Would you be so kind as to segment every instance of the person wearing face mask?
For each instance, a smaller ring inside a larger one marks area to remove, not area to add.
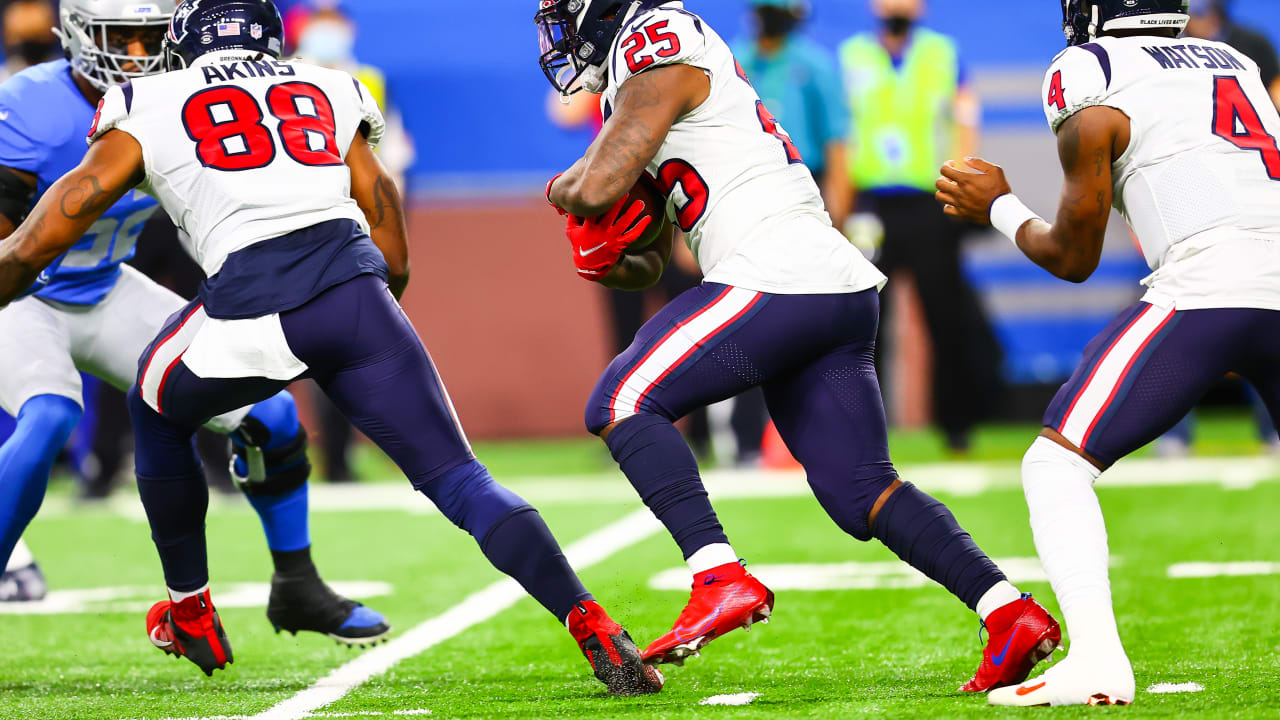
[[[798,31],[811,10],[806,0],[750,0],[755,37],[735,44],[733,51],[761,98],[786,130],[818,182],[834,225],[841,228],[846,220],[850,198],[845,153],[845,135],[849,119],[835,60],[827,50]]]
[[[387,81],[381,69],[358,62],[355,52],[357,26],[342,3],[321,0],[308,15],[305,6],[300,6],[288,15],[296,27],[296,55],[305,61],[328,68],[344,70],[363,82],[385,113],[387,130],[377,152],[403,196],[406,189],[406,172],[415,160],[415,149],[398,110],[388,102]],[[326,476],[331,482],[348,482],[356,479],[349,460],[349,450],[354,438],[354,428],[317,386],[312,394],[321,431],[321,444]]]
[[[1,82],[26,68],[48,61],[59,53],[59,45],[52,29],[57,22],[53,7],[47,0],[17,0],[5,6],[2,17],[5,61],[0,77]]]
[[[923,0],[870,0],[879,28],[850,38],[840,46],[840,61],[852,117],[848,135],[848,167],[860,218],[871,212],[884,230],[876,264],[887,276],[903,270],[913,275],[933,350],[933,413],[951,451],[961,454],[968,449],[971,430],[988,408],[1000,385],[1000,349],[975,292],[963,276],[960,240],[965,228],[946,217],[932,199],[938,166],[946,160],[976,153],[980,118],[978,99],[968,84],[954,39],[920,26],[925,9]],[[882,365],[892,324],[882,319],[879,341]],[[890,295],[882,297],[882,317],[890,311]]]

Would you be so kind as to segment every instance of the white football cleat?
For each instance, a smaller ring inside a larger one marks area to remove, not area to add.
[[[1132,704],[1135,694],[1135,681],[1129,660],[1122,654],[1106,660],[1068,657],[1054,665],[1042,675],[1027,680],[1018,685],[995,689],[988,694],[989,705],[1002,706],[1122,705]]]

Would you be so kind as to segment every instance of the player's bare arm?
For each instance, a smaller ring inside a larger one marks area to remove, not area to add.
[[[95,142],[78,168],[51,186],[28,217],[0,246],[0,305],[10,302],[34,283],[40,272],[82,238],[89,228],[127,192],[144,180],[143,152],[135,139],[123,131],[111,131]]]
[[[641,252],[623,254],[600,283],[608,288],[629,291],[642,291],[653,287],[663,275],[672,255],[674,239],[674,231],[671,225],[667,222],[656,240]]]
[[[1027,220],[1017,231],[1017,246],[1034,262],[1061,279],[1079,283],[1087,280],[1098,266],[1111,209],[1113,188],[1112,162],[1123,153],[1129,142],[1129,120],[1122,112],[1109,107],[1091,107],[1073,115],[1058,130],[1058,147],[1065,178],[1059,209],[1054,224],[1037,219]],[[972,158],[966,161],[979,173],[966,171],[951,164],[944,166],[937,187],[937,197],[949,215],[980,224],[992,224],[991,207],[999,197],[1013,193],[1001,168],[980,159]]]
[[[710,80],[703,70],[683,64],[656,67],[629,78],[619,89],[613,114],[584,156],[554,182],[549,192],[550,202],[572,214],[582,217],[595,217],[607,211],[631,189],[645,168],[657,153],[672,126],[678,118],[694,110],[706,100],[710,92]]]
[[[410,274],[410,263],[406,222],[401,200],[393,179],[362,134],[357,134],[345,160],[351,171],[351,194],[368,220],[372,240],[382,253],[389,267],[389,285],[394,296],[399,300],[408,285]]]

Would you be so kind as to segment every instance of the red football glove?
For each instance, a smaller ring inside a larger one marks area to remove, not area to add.
[[[578,274],[585,279],[596,282],[604,278],[619,259],[626,248],[641,238],[653,219],[643,215],[645,207],[643,201],[635,200],[624,210],[628,197],[624,197],[603,215],[593,218],[582,218],[570,215],[567,222],[566,234],[574,250],[574,261]]]
[[[568,216],[569,213],[555,204],[551,199],[551,192],[554,184],[563,174],[563,173],[558,174],[548,181],[545,191],[545,195],[548,203],[562,216]]]

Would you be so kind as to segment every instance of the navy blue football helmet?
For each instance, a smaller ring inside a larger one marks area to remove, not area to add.
[[[240,50],[267,55],[278,59],[283,51],[284,30],[281,15],[271,0],[183,0],[175,10],[164,41],[164,54],[167,69],[171,71],[187,67],[199,57],[209,53],[230,50]]]
[[[1119,30],[1150,30],[1169,29],[1184,30],[1190,18],[1189,0],[1062,0],[1064,20],[1064,32],[1070,46],[1074,46],[1092,42],[1103,32]]]
[[[583,89],[596,94],[604,91],[605,65],[614,40],[625,22],[640,9],[660,5],[662,0],[539,0],[540,8],[534,20],[538,27],[541,54],[540,65],[551,84],[565,96]]]

